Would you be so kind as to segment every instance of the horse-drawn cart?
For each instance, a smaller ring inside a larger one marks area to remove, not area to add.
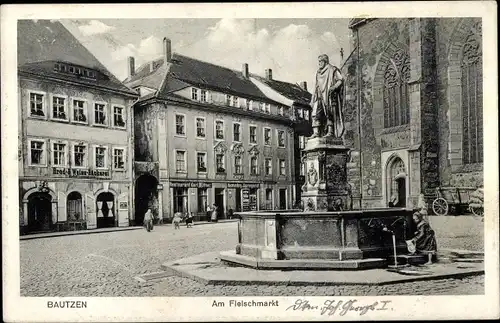
[[[436,189],[436,197],[432,203],[432,207],[434,214],[443,216],[448,214],[452,209],[455,214],[468,208],[475,215],[482,216],[484,212],[482,198],[483,190],[473,187],[440,187]]]

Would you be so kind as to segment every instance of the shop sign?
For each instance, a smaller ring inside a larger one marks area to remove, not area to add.
[[[227,187],[230,188],[259,188],[260,185],[257,183],[227,183]]]
[[[104,170],[82,169],[54,168],[51,170],[53,170],[52,174],[55,175],[60,175],[68,177],[79,178],[109,178],[110,176],[110,171],[108,170]]]
[[[170,185],[170,187],[189,188],[210,188],[212,187],[212,183],[202,182],[171,182]]]

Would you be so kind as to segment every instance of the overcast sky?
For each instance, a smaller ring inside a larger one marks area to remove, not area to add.
[[[167,37],[172,40],[172,50],[177,53],[220,65],[239,70],[243,63],[248,63],[250,72],[262,75],[267,67],[273,69],[273,78],[293,83],[307,81],[311,89],[317,67],[317,55],[324,53],[329,55],[331,63],[338,66],[340,58],[340,48],[344,48],[344,59],[349,55],[351,47],[347,19],[225,19],[141,19],[63,20],[62,23],[113,73],[122,81],[127,75],[127,56],[135,57],[136,67],[162,55],[162,38]]]

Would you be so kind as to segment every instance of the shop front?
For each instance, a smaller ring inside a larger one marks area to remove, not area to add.
[[[69,231],[124,226],[129,226],[130,204],[129,184],[123,181],[92,180],[87,178],[76,178],[49,178],[45,180],[23,180],[20,184],[20,225],[22,234],[52,231]]]

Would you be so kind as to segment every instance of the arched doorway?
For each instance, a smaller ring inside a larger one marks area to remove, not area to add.
[[[158,215],[158,193],[157,189],[158,185],[158,180],[153,176],[148,174],[144,174],[139,177],[136,181],[135,190],[135,225],[142,225],[143,223],[144,215],[148,208],[151,208],[152,213],[156,218]]]
[[[387,178],[386,181],[387,203],[393,202],[395,207],[406,207],[407,193],[406,184],[407,178],[405,165],[402,159],[398,157],[394,157],[388,164],[386,171]]]
[[[83,206],[82,200],[83,202],[82,195],[78,192],[72,192],[68,195],[67,200],[67,220],[70,221],[83,221],[84,219]]]
[[[53,225],[52,220],[52,197],[50,194],[43,192],[37,192],[32,194],[28,198],[28,231],[32,232],[49,231],[51,230]]]
[[[97,228],[101,228],[112,227],[116,226],[115,221],[116,218],[115,213],[115,206],[114,195],[109,192],[103,192],[97,196],[96,204],[97,208]]]

